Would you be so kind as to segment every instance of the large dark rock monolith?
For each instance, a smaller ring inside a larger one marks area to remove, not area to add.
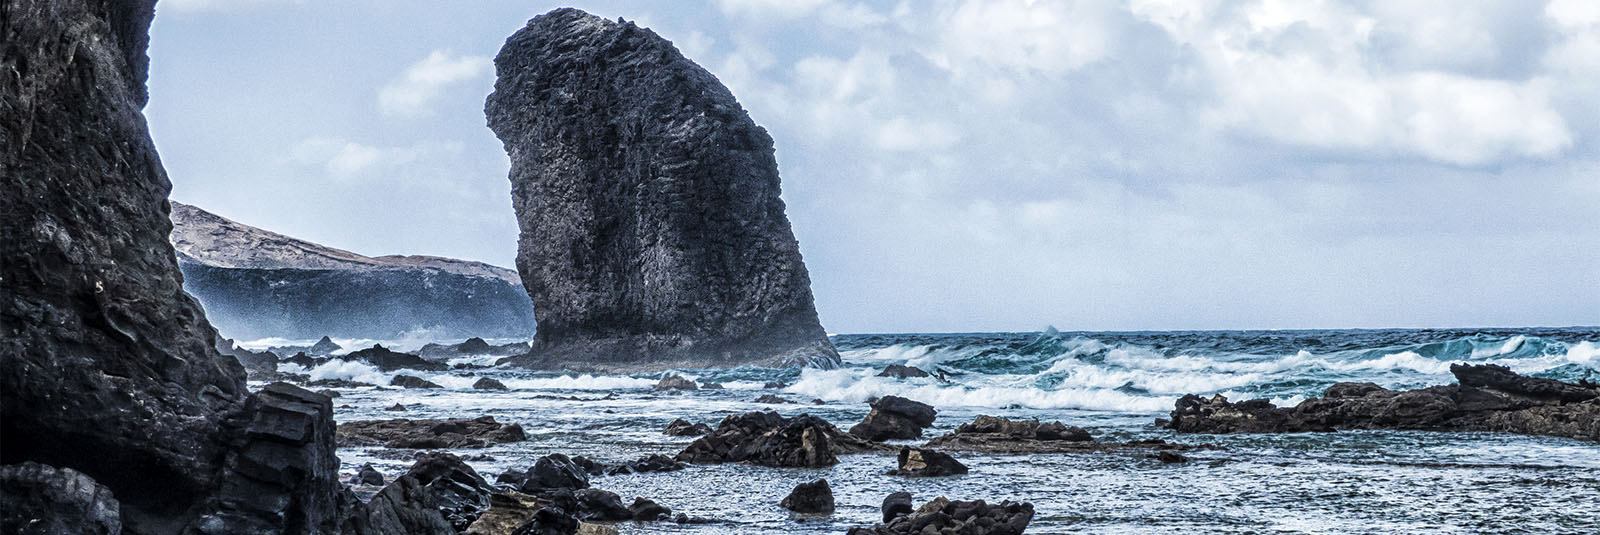
[[[532,354],[510,361],[528,367],[633,370],[746,365],[836,365],[839,358],[818,321],[807,272],[784,210],[772,140],[717,79],[655,33],[627,22],[605,20],[574,9],[559,9],[535,18],[509,38],[495,60],[498,79],[486,105],[488,123],[510,154],[513,203],[521,228],[517,266],[536,309],[538,329]]]

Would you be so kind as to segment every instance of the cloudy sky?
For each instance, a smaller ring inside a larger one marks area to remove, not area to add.
[[[1600,2],[1580,0],[1474,2],[1129,0],[874,3],[826,0],[709,1],[585,2],[577,6],[606,18],[623,17],[653,29],[723,81],[776,140],[788,212],[806,258],[823,323],[831,332],[1180,329],[1600,325]],[[179,199],[249,224],[365,254],[434,254],[512,266],[517,230],[510,206],[506,156],[481,114],[494,77],[491,59],[507,36],[554,5],[517,1],[397,1],[161,0],[152,32],[149,121]]]

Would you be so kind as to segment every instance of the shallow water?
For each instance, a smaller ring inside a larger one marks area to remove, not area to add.
[[[455,453],[493,457],[470,463],[487,478],[553,452],[617,461],[652,453],[675,454],[692,440],[659,433],[675,417],[714,425],[726,415],[767,408],[788,415],[810,412],[846,429],[867,414],[866,398],[892,393],[931,403],[941,411],[930,438],[982,414],[1048,419],[1084,427],[1101,440],[1152,438],[1217,445],[1224,449],[1188,453],[1194,462],[1164,466],[1150,459],[1103,453],[1008,456],[957,453],[973,470],[965,476],[913,480],[882,474],[895,466],[891,455],[851,455],[827,469],[777,469],[737,465],[692,466],[680,472],[598,477],[593,485],[623,495],[649,497],[681,513],[718,520],[710,524],[618,524],[621,533],[836,533],[875,521],[884,495],[905,489],[920,503],[941,494],[954,499],[1031,501],[1038,511],[1029,533],[1600,533],[1600,445],[1577,440],[1476,433],[1368,432],[1274,435],[1176,435],[1152,425],[1180,395],[1222,393],[1232,399],[1264,397],[1291,404],[1341,381],[1370,381],[1393,389],[1451,383],[1450,362],[1497,362],[1520,372],[1571,380],[1600,377],[1600,328],[1473,331],[1308,331],[1164,333],[1041,333],[836,336],[846,366],[837,370],[683,370],[686,376],[723,383],[729,388],[666,395],[649,390],[659,375],[578,376],[507,369],[478,370],[468,373],[414,373],[447,386],[441,391],[345,389],[335,403],[338,420],[494,416],[500,421],[521,423],[532,437],[526,442]],[[794,517],[775,505],[795,484],[820,477],[830,480],[839,511],[826,519]],[[347,475],[366,461],[392,477],[410,465],[401,451],[349,447],[340,451]],[[387,382],[389,376],[360,364],[330,364],[310,371],[315,377]],[[904,380],[874,377],[887,364],[908,364],[943,372],[949,383],[933,378]],[[514,389],[505,393],[469,390],[477,376],[493,376]],[[825,404],[761,405],[752,401],[765,392],[804,402],[819,397]],[[791,383],[777,392],[760,388],[768,380]],[[412,408],[404,414],[382,411],[398,401]]]

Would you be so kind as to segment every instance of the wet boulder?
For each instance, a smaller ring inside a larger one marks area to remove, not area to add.
[[[770,404],[791,404],[795,402],[786,398],[771,394],[764,394],[755,399],[755,403]]]
[[[791,418],[784,418],[773,411],[728,415],[713,432],[696,440],[675,457],[679,461],[704,464],[713,463],[739,462],[776,467],[815,467],[830,466],[837,463],[836,455],[869,451],[883,451],[885,447],[845,433],[820,418],[804,414]]]
[[[779,504],[784,508],[798,513],[809,514],[832,514],[835,509],[834,497],[830,487],[825,479],[816,480],[798,485]]]
[[[527,472],[527,478],[521,485],[521,489],[525,492],[534,493],[544,489],[582,489],[590,487],[587,472],[565,455],[557,453],[539,458]]]
[[[1097,443],[1084,429],[1064,425],[1059,422],[1041,422],[1037,420],[1015,420],[985,415],[981,415],[972,422],[961,425],[952,433],[934,438],[925,444],[924,448],[959,451],[977,451],[1003,454],[1083,452],[1109,449],[1122,445]]]
[[[896,364],[885,367],[881,372],[876,375],[879,377],[914,378],[930,377],[929,373],[918,368]]]
[[[120,506],[111,490],[83,474],[69,468],[59,468],[30,462],[0,466],[0,511],[0,532],[20,534],[60,534],[115,535],[122,533]]]
[[[359,468],[356,475],[350,481],[350,485],[383,486],[385,482],[383,475],[374,467],[370,463],[366,463]]]
[[[682,419],[674,419],[666,428],[663,433],[670,436],[699,436],[707,434],[713,431],[711,427],[703,423],[691,423]]]
[[[906,447],[901,449],[897,457],[898,468],[887,473],[893,475],[917,477],[933,477],[964,474],[968,473],[969,468],[948,454],[931,449]]]
[[[964,535],[1022,535],[1034,516],[1034,509],[1031,503],[1015,503],[1007,501],[996,505],[989,505],[984,500],[966,501],[952,501],[940,496],[907,515],[895,517],[876,526],[850,528],[847,535],[908,535],[958,533]]]
[[[924,428],[931,426],[936,417],[937,411],[929,405],[898,396],[886,396],[871,403],[871,410],[864,420],[850,429],[850,434],[869,440],[878,441],[897,439],[912,439],[920,437]]]
[[[887,523],[898,517],[908,515],[914,512],[913,499],[912,495],[908,492],[894,492],[887,496],[883,501],[881,506],[882,522]]]
[[[494,378],[484,377],[477,380],[472,386],[474,389],[481,390],[496,390],[501,391],[508,390],[507,386]]]
[[[437,389],[442,388],[442,386],[422,378],[408,375],[397,375],[390,381],[390,386],[394,386],[406,388],[427,389]]]
[[[526,440],[526,433],[518,423],[503,424],[488,415],[476,418],[436,420],[432,419],[400,419],[355,421],[338,424],[338,441],[341,446],[382,446],[392,448],[427,449],[458,448],[480,448],[491,444],[516,442]]]
[[[348,361],[359,361],[367,363],[385,372],[391,372],[407,369],[423,371],[445,371],[450,368],[445,364],[426,360],[417,355],[392,351],[376,343],[373,347],[343,355],[336,358]]]
[[[662,378],[653,388],[656,391],[685,390],[692,391],[700,388],[694,381],[678,375],[669,375]]]
[[[671,511],[670,509],[655,502],[641,497],[636,497],[634,502],[628,508],[635,521],[656,521],[666,519],[671,517]]]

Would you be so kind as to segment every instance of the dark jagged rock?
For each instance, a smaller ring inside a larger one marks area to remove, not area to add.
[[[972,451],[999,454],[1061,453],[1113,452],[1139,454],[1162,450],[1215,449],[1211,446],[1169,443],[1159,440],[1120,442],[1098,442],[1082,428],[1066,426],[1058,422],[1041,422],[1037,420],[1014,420],[984,415],[971,422],[960,426],[953,432],[930,440],[922,447],[951,451]]]
[[[446,453],[423,454],[405,474],[398,477],[348,518],[342,527],[343,535],[386,535],[398,533],[429,535],[452,535],[469,528],[490,505],[493,488],[459,457]]]
[[[838,356],[817,319],[809,279],[784,211],[771,137],[748,116],[724,86],[655,33],[630,23],[609,21],[574,9],[559,9],[533,19],[508,39],[496,58],[497,82],[485,105],[489,124],[510,154],[513,202],[522,232],[517,264],[540,317],[532,354],[509,361],[531,367],[642,369],[750,365],[838,365]]]
[[[675,457],[680,461],[702,464],[733,462],[741,462],[774,467],[814,467],[830,466],[837,463],[836,455],[872,451],[884,451],[889,448],[843,432],[822,419],[806,414],[786,419],[773,411],[748,413],[726,417],[712,433],[697,439]]]
[[[635,460],[616,463],[604,463],[596,462],[580,456],[573,458],[574,463],[579,464],[590,475],[621,475],[626,474],[675,471],[684,469],[687,465],[672,458],[661,454],[650,454]]]
[[[755,399],[755,403],[770,404],[791,404],[795,402],[786,398],[771,394],[764,394]]]
[[[535,493],[545,489],[583,489],[589,486],[587,471],[581,468],[568,457],[562,454],[556,453],[539,458],[527,472],[527,476],[520,486],[523,492]]]
[[[432,495],[441,515],[458,531],[466,529],[489,504],[489,497],[493,490],[490,484],[479,475],[459,457],[446,453],[430,453],[422,456],[403,477],[415,477]]]
[[[429,389],[437,389],[442,388],[442,386],[427,380],[418,377],[407,375],[397,375],[390,381],[390,386],[394,386],[406,388]]]
[[[503,383],[493,378],[483,377],[476,381],[472,386],[474,389],[483,390],[499,390],[501,391],[508,390],[508,387]]]
[[[383,486],[385,482],[382,473],[375,468],[370,463],[366,463],[358,469],[357,473],[351,480],[351,485]]]
[[[591,488],[584,488],[571,491],[577,503],[576,511],[581,520],[611,521],[632,520],[633,512],[623,505],[621,498],[613,492]]]
[[[908,492],[898,492],[892,493],[885,498],[881,505],[882,519],[882,523],[888,523],[895,518],[911,514],[915,511],[913,504],[913,496]]]
[[[406,369],[426,371],[446,371],[450,367],[442,363],[428,361],[416,355],[391,351],[380,344],[376,344],[370,348],[354,352],[338,357],[347,361],[362,361],[377,367],[380,371],[391,372]]]
[[[255,352],[237,346],[233,340],[219,337],[216,344],[217,352],[236,358],[245,369],[248,380],[277,380],[280,375],[276,370],[280,359],[277,353],[270,351]]]
[[[516,342],[499,345],[492,345],[481,338],[474,337],[458,344],[449,345],[432,343],[424,345],[417,353],[423,358],[430,360],[440,360],[462,356],[488,355],[493,356],[508,356],[525,354],[529,349],[529,344]]]
[[[426,256],[395,256],[369,257],[312,243],[231,221],[196,207],[174,202],[171,207],[172,239],[184,277],[184,288],[202,302],[214,324],[229,336],[247,338],[275,336],[309,338],[331,334],[346,337],[392,339],[421,328],[447,336],[525,336],[535,330],[533,307],[515,271],[478,262]],[[328,355],[334,350],[306,350],[311,355]]]
[[[779,504],[784,508],[798,513],[811,514],[832,514],[835,509],[835,502],[830,486],[824,478],[798,485]]]
[[[408,410],[406,406],[398,402],[394,405],[384,409],[385,411],[398,412],[402,412]]]
[[[309,370],[330,360],[326,358],[319,358],[313,357],[302,351],[297,353],[290,357],[281,360],[279,364],[293,364]]]
[[[887,396],[871,402],[872,409],[864,420],[850,429],[849,433],[869,440],[878,441],[894,439],[912,439],[921,437],[923,428],[931,426],[935,419],[937,411],[929,405],[896,396]]]
[[[913,378],[930,377],[929,373],[918,368],[897,364],[885,367],[877,376],[882,377]]]
[[[1392,391],[1370,383],[1341,383],[1329,387],[1322,398],[1307,399],[1295,407],[1278,408],[1266,399],[1231,402],[1219,395],[1207,398],[1188,394],[1178,400],[1167,426],[1183,433],[1272,433],[1326,431],[1341,429],[1392,429],[1507,432],[1600,440],[1600,388],[1546,379],[1521,376],[1501,366],[1456,364],[1450,367],[1460,384],[1430,387],[1407,391]]]
[[[641,497],[636,497],[634,502],[627,508],[633,514],[633,520],[640,521],[656,521],[666,519],[671,517],[671,511],[670,509],[655,502]]]
[[[332,340],[329,336],[325,335],[315,343],[309,346],[272,346],[267,349],[273,353],[284,354],[304,353],[321,357],[326,357],[344,348]],[[174,209],[178,210],[178,205],[174,205]]]
[[[462,534],[467,535],[510,535],[534,517],[535,513],[547,504],[535,496],[513,491],[501,491],[493,493],[490,497],[489,507]]]
[[[907,447],[900,450],[897,460],[898,468],[887,473],[891,475],[918,477],[933,477],[964,474],[969,472],[969,468],[949,455],[932,449],[914,448]]]
[[[327,473],[312,465],[281,472],[236,464],[263,455],[276,459],[334,458],[326,397],[315,410],[275,399],[276,393],[248,395],[241,363],[216,351],[217,335],[194,300],[184,293],[174,250],[166,239],[171,227],[166,199],[170,186],[140,110],[146,102],[148,27],[154,15],[153,1],[10,0],[0,10],[0,168],[6,180],[0,194],[0,376],[0,464],[33,463],[80,472],[112,492],[125,534],[216,532],[250,533],[264,526],[271,532],[336,531],[336,461]],[[299,499],[280,502],[271,516],[256,516],[226,495],[231,484],[264,475],[263,487],[303,489]],[[302,423],[310,442],[297,445],[257,425],[281,417],[278,424]]]
[[[526,433],[518,423],[500,424],[491,415],[471,419],[420,420],[400,419],[356,421],[342,423],[336,426],[339,446],[382,446],[392,448],[425,449],[458,448],[480,448],[496,443],[518,442],[526,439]]]
[[[122,531],[119,504],[111,490],[83,474],[69,468],[58,468],[31,462],[0,466],[0,532],[11,534],[41,535],[68,534],[99,535],[119,535]]]
[[[713,432],[712,428],[706,424],[702,423],[691,423],[682,419],[676,419],[666,427],[663,433],[670,436],[698,436],[708,434]]]
[[[1172,451],[1160,451],[1149,456],[1154,458],[1165,464],[1172,464],[1188,462],[1190,459],[1182,454]]]
[[[699,386],[694,381],[678,375],[669,375],[662,378],[653,388],[656,391],[683,390],[698,390]]]
[[[950,501],[940,496],[910,514],[897,517],[872,527],[856,527],[849,530],[847,535],[902,535],[925,534],[1000,535],[1021,535],[1033,518],[1034,509],[1031,503],[1003,502],[997,505],[988,505],[983,500],[969,501]]]
[[[763,388],[766,389],[780,389],[785,388],[790,385],[786,383],[774,381],[764,383]]]
[[[202,520],[203,525],[226,526],[232,533],[269,533],[281,531],[328,530],[342,513],[339,505],[338,460],[334,452],[335,438],[331,398],[285,383],[271,383],[247,399],[246,412],[249,416],[242,435],[227,458],[226,468],[233,475],[224,481],[220,491],[222,509],[214,516]],[[294,511],[297,515],[285,515],[284,511]]]

